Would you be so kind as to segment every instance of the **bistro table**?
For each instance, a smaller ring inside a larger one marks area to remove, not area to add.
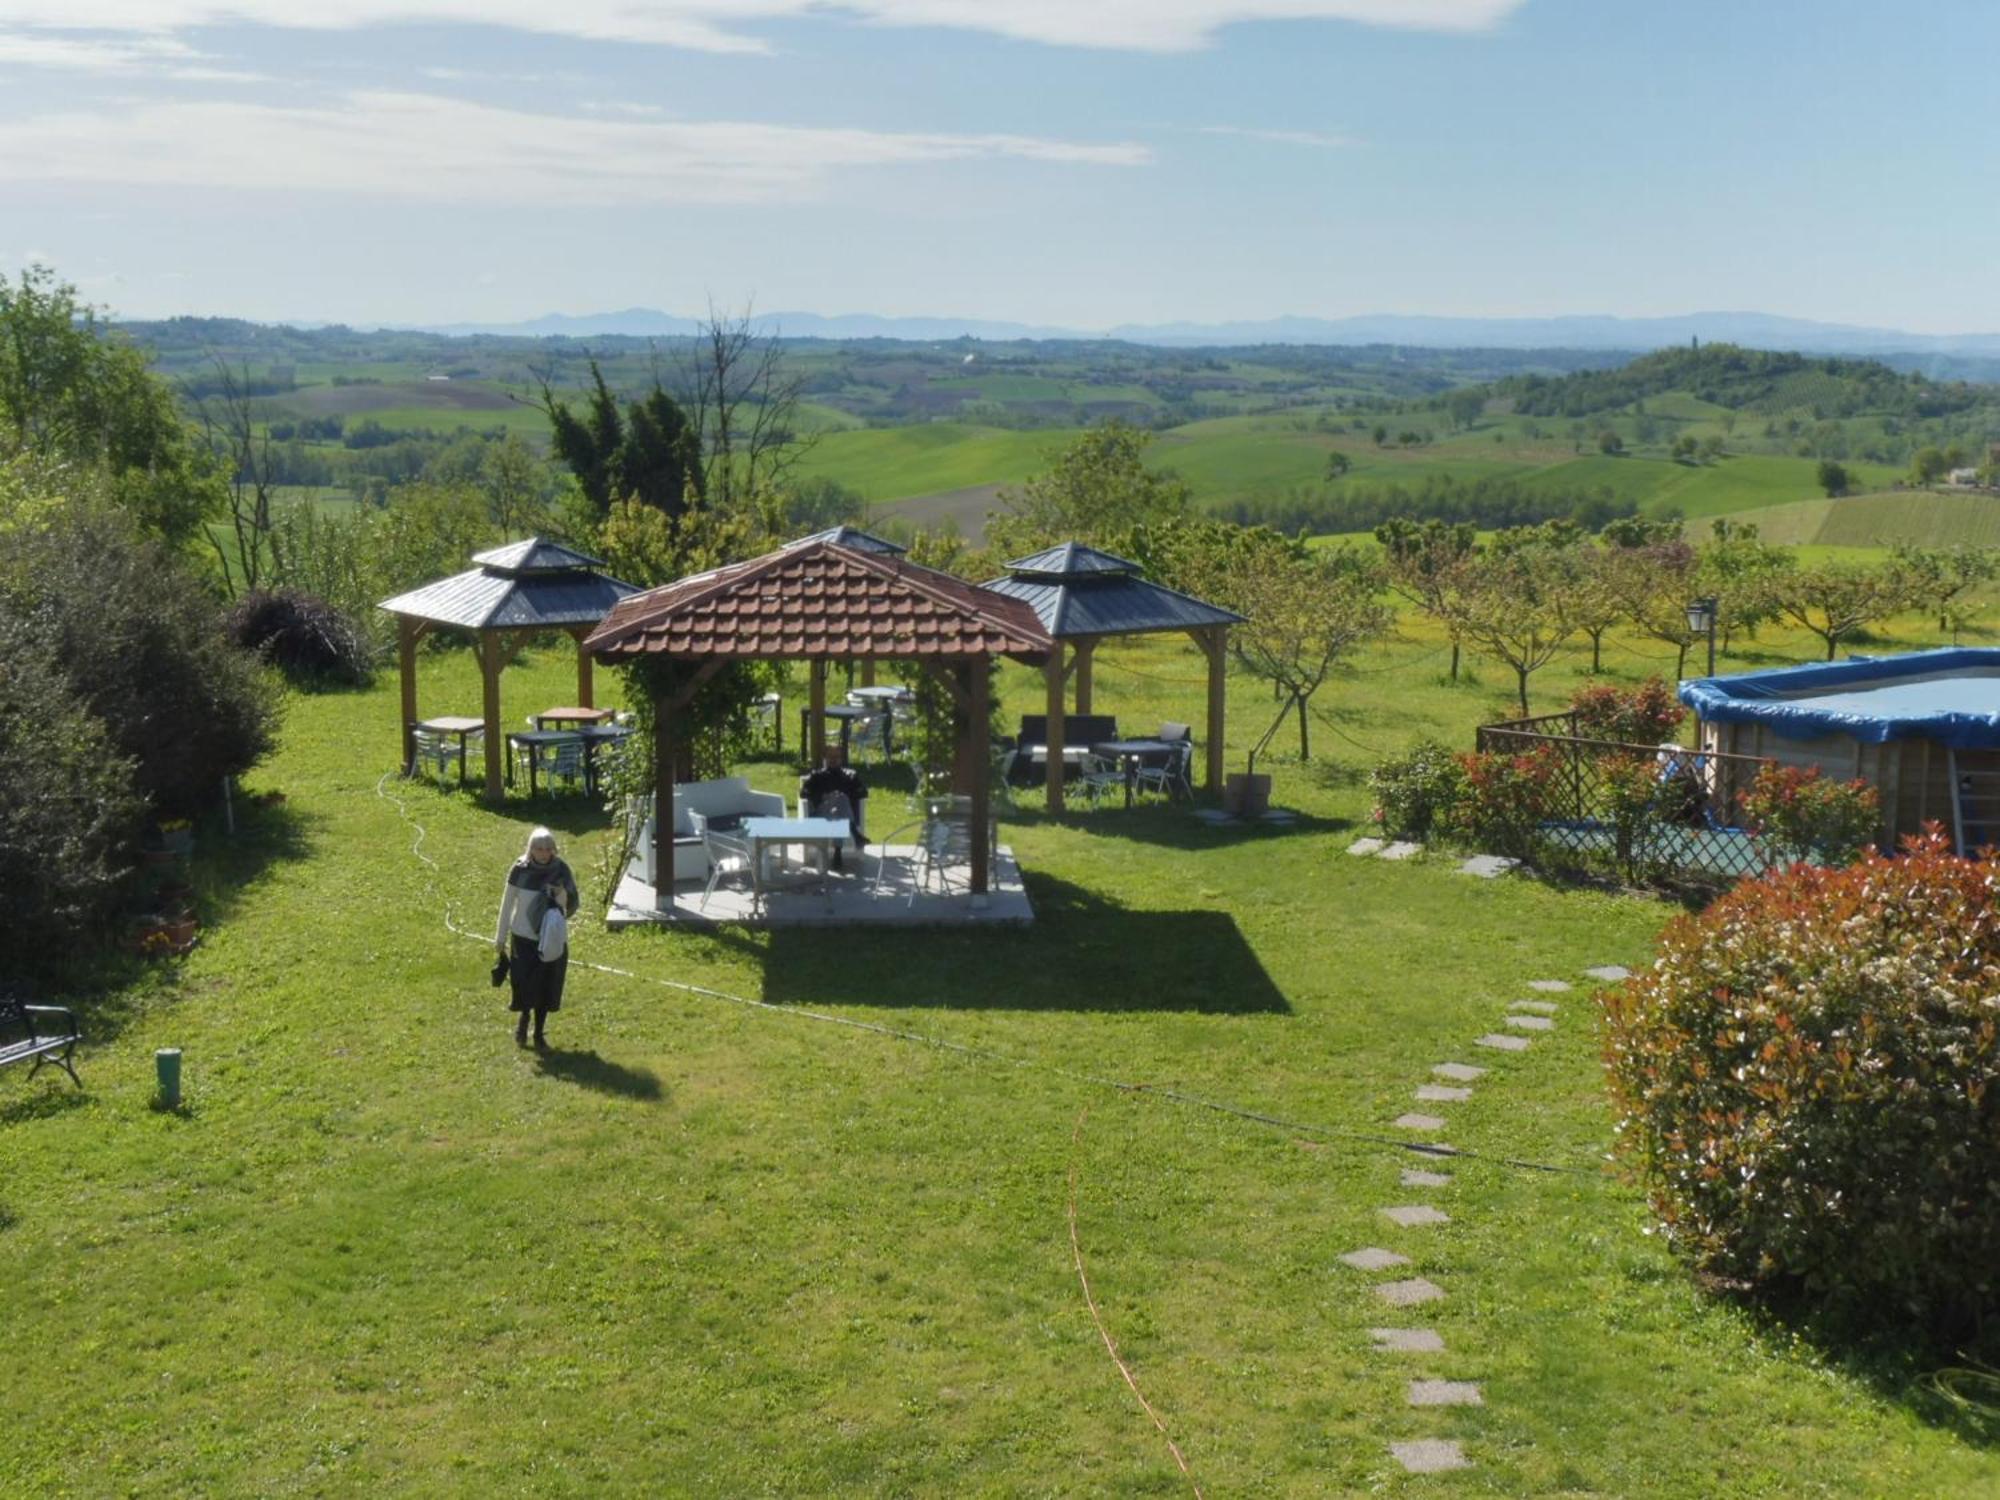
[[[514,752],[517,747],[524,751],[528,769],[530,797],[537,795],[538,751],[568,744],[580,747],[583,758],[583,778],[586,792],[594,795],[596,788],[596,755],[602,746],[624,740],[632,732],[627,726],[594,725],[572,730],[541,730],[517,732],[507,736],[508,748],[507,785],[513,785]]]
[[[459,779],[461,786],[466,785],[466,747],[468,736],[484,729],[484,718],[460,716],[441,716],[435,718],[419,721],[413,726],[416,731],[433,735],[455,737],[458,744]]]
[[[1125,807],[1130,808],[1133,803],[1138,772],[1142,764],[1155,759],[1164,764],[1179,751],[1176,743],[1157,739],[1128,739],[1097,742],[1090,747],[1092,754],[1102,759],[1119,761],[1123,765],[1125,782]]]
[[[869,706],[886,707],[893,703],[908,701],[912,696],[910,688],[900,685],[877,685],[850,689],[846,696],[851,700],[859,699]]]
[[[873,717],[879,710],[853,705],[827,705],[822,712],[827,719],[839,721],[840,727],[840,744],[844,756],[849,748],[854,723]],[[801,707],[800,743],[809,754],[815,752],[811,742],[811,708]]]
[[[796,844],[816,848],[821,893],[831,902],[827,881],[830,850],[836,851],[853,836],[849,820],[808,817],[746,817],[742,824],[743,836],[750,849],[753,897],[760,905],[766,880],[766,860],[771,849]]]
[[[608,709],[567,706],[549,708],[533,716],[535,729],[546,730],[555,727],[580,727],[600,725],[612,719],[614,713]]]

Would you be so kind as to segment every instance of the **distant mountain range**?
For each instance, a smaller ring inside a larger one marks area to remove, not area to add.
[[[2000,358],[2000,333],[1931,335],[1746,312],[1704,312],[1653,318],[1582,315],[1542,318],[1456,318],[1386,314],[1330,319],[1290,316],[1240,322],[1133,324],[1090,330],[967,318],[899,317],[781,312],[754,316],[757,331],[797,338],[913,340],[1112,340],[1160,346],[1327,345],[1401,345],[1432,348],[1554,348],[1644,351],[1702,340],[1808,353],[1874,355],[1894,353]],[[551,314],[521,322],[421,325],[423,331],[454,335],[565,336],[575,338],[616,335],[669,337],[697,332],[699,321],[654,309],[633,308],[583,315]]]

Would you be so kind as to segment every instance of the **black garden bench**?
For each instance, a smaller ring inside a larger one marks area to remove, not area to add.
[[[81,1085],[72,1063],[73,1050],[81,1037],[74,1013],[68,1007],[29,1004],[16,995],[0,991],[0,1066],[34,1058],[30,1077],[49,1061],[63,1069],[80,1089]]]

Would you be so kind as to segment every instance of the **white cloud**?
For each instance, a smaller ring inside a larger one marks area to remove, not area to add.
[[[1274,143],[1328,149],[1344,148],[1356,144],[1355,138],[1313,131],[1217,125],[1198,127],[1198,133],[1243,138]]]
[[[651,43],[719,52],[757,52],[769,49],[752,28],[757,22],[805,16],[845,17],[888,26],[932,26],[974,31],[1052,45],[1147,51],[1185,51],[1208,45],[1225,26],[1256,21],[1331,20],[1408,29],[1467,32],[1494,25],[1527,0],[567,0],[555,6],[544,0],[324,0],[307,6],[298,0],[0,0],[0,24],[164,35],[194,27],[242,22],[286,28],[343,30],[400,23],[477,24],[596,40]]]
[[[29,67],[116,76],[148,75],[199,81],[256,81],[259,75],[211,65],[207,55],[170,36],[136,35],[118,37],[57,35],[46,32],[0,31],[0,67]]]
[[[239,189],[324,191],[449,201],[515,203],[748,202],[799,196],[846,169],[1010,158],[1055,164],[1134,166],[1150,162],[1150,151],[1136,143],[1095,144],[1008,134],[903,133],[736,122],[636,122],[533,114],[422,94],[362,91],[325,106],[277,106],[223,101],[126,103],[111,111],[55,111],[0,125],[0,180],[46,180]]]

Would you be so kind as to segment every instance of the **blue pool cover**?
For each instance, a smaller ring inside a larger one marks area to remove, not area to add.
[[[1765,724],[1774,732],[1795,739],[1843,733],[1870,744],[1905,737],[1927,737],[1956,748],[2000,747],[2000,648],[1944,648],[1880,658],[1868,657],[1687,681],[1678,688],[1681,701],[1704,721]]]

